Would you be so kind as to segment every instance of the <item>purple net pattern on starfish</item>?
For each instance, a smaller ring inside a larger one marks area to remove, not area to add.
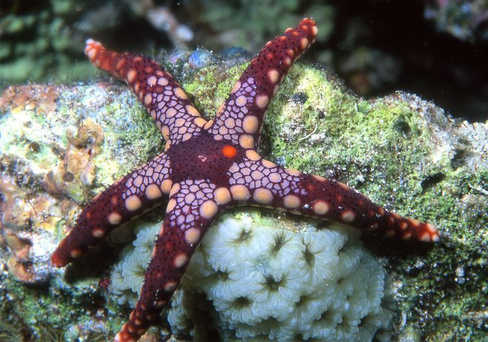
[[[290,28],[267,44],[251,62],[233,88],[229,97],[219,109],[215,118],[209,121],[203,118],[178,83],[159,65],[149,58],[129,53],[120,54],[106,49],[98,42],[88,39],[85,51],[90,61],[98,67],[125,81],[146,107],[166,141],[165,151],[153,160],[118,181],[98,196],[83,210],[71,232],[60,244],[52,256],[53,266],[61,267],[80,257],[104,239],[109,232],[149,209],[168,201],[165,218],[147,270],[140,298],[128,321],[115,338],[119,341],[135,341],[145,333],[171,297],[179,283],[191,257],[206,231],[217,216],[231,205],[250,205],[277,208],[294,213],[342,222],[370,233],[407,240],[430,242],[439,240],[439,233],[433,225],[412,219],[403,218],[378,206],[361,194],[341,183],[318,176],[307,175],[295,170],[282,168],[262,158],[256,151],[265,112],[279,85],[294,63],[316,38],[317,28],[313,19],[303,19],[296,28]]]

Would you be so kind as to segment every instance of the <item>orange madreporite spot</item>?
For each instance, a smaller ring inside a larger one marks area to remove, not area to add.
[[[230,158],[235,157],[237,154],[237,150],[234,146],[228,145],[226,145],[222,148],[222,152],[225,157]]]

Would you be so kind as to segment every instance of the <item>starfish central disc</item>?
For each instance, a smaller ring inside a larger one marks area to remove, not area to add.
[[[217,140],[210,135],[207,131],[203,130],[200,135],[195,136],[188,140],[177,145],[171,146],[167,153],[169,157],[172,169],[175,170],[173,180],[178,183],[189,179],[205,179],[216,185],[223,185],[228,184],[229,177],[226,173],[234,162],[240,162],[243,158],[243,151],[234,146],[230,141],[222,140]]]

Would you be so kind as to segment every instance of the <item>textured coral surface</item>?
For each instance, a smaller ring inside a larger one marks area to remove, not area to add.
[[[216,330],[224,339],[247,338],[266,338],[284,340],[317,338],[329,340],[371,340],[373,336],[383,340],[390,336],[394,305],[390,286],[385,285],[386,271],[362,246],[359,240],[359,232],[349,227],[337,225],[329,225],[312,220],[305,221],[297,227],[295,221],[285,217],[280,217],[245,211],[224,215],[207,234],[192,260],[183,280],[181,289],[173,299],[168,319],[173,331],[183,335],[190,335],[199,340],[207,340]],[[123,250],[120,262],[115,266],[111,276],[112,282],[110,289],[120,304],[129,303],[133,308],[140,293],[143,278],[160,225],[148,222],[137,227],[137,239]],[[202,318],[213,317],[213,321]]]
[[[321,225],[313,222],[297,227],[290,227],[291,222],[284,218],[264,219],[259,215],[249,215],[245,213],[221,219],[208,234],[187,272],[180,291],[173,300],[168,319],[173,329],[179,332],[191,333],[196,339],[205,339],[214,328],[226,339],[244,338],[280,340],[311,339],[367,341],[374,337],[387,338],[393,313],[390,309],[392,298],[385,284],[386,270],[360,245],[358,232],[338,225]],[[216,319],[215,327],[201,325],[201,318],[205,313],[205,304],[210,307],[209,314]]]

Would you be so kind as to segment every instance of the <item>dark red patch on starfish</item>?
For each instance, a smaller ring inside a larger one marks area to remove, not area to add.
[[[155,62],[148,58],[127,53],[120,54],[107,50],[98,42],[88,40],[85,51],[91,61],[97,66],[126,81],[148,110],[167,142],[165,152],[132,173],[124,177],[94,199],[80,215],[76,225],[52,255],[52,265],[60,267],[83,255],[88,249],[98,244],[113,229],[141,214],[143,210],[168,201],[164,223],[156,243],[139,300],[129,319],[115,339],[119,341],[136,341],[150,326],[174,292],[196,247],[215,218],[229,206],[248,205],[272,207],[310,216],[342,222],[374,234],[403,239],[429,242],[438,240],[438,232],[433,225],[403,218],[376,205],[364,196],[343,184],[317,176],[307,175],[295,170],[282,168],[262,158],[256,151],[265,112],[280,83],[293,64],[315,39],[317,32],[314,20],[304,19],[295,29],[286,29],[285,34],[269,42],[251,62],[235,85],[228,99],[219,109],[215,118],[207,122],[193,105],[178,83]]]
[[[243,151],[232,145],[232,142],[225,140],[216,141],[207,131],[202,131],[201,134],[172,147],[166,152],[169,157],[173,174],[172,181],[178,183],[190,179],[205,179],[218,186],[228,185],[229,177],[226,173],[234,162],[241,162],[245,156]]]

